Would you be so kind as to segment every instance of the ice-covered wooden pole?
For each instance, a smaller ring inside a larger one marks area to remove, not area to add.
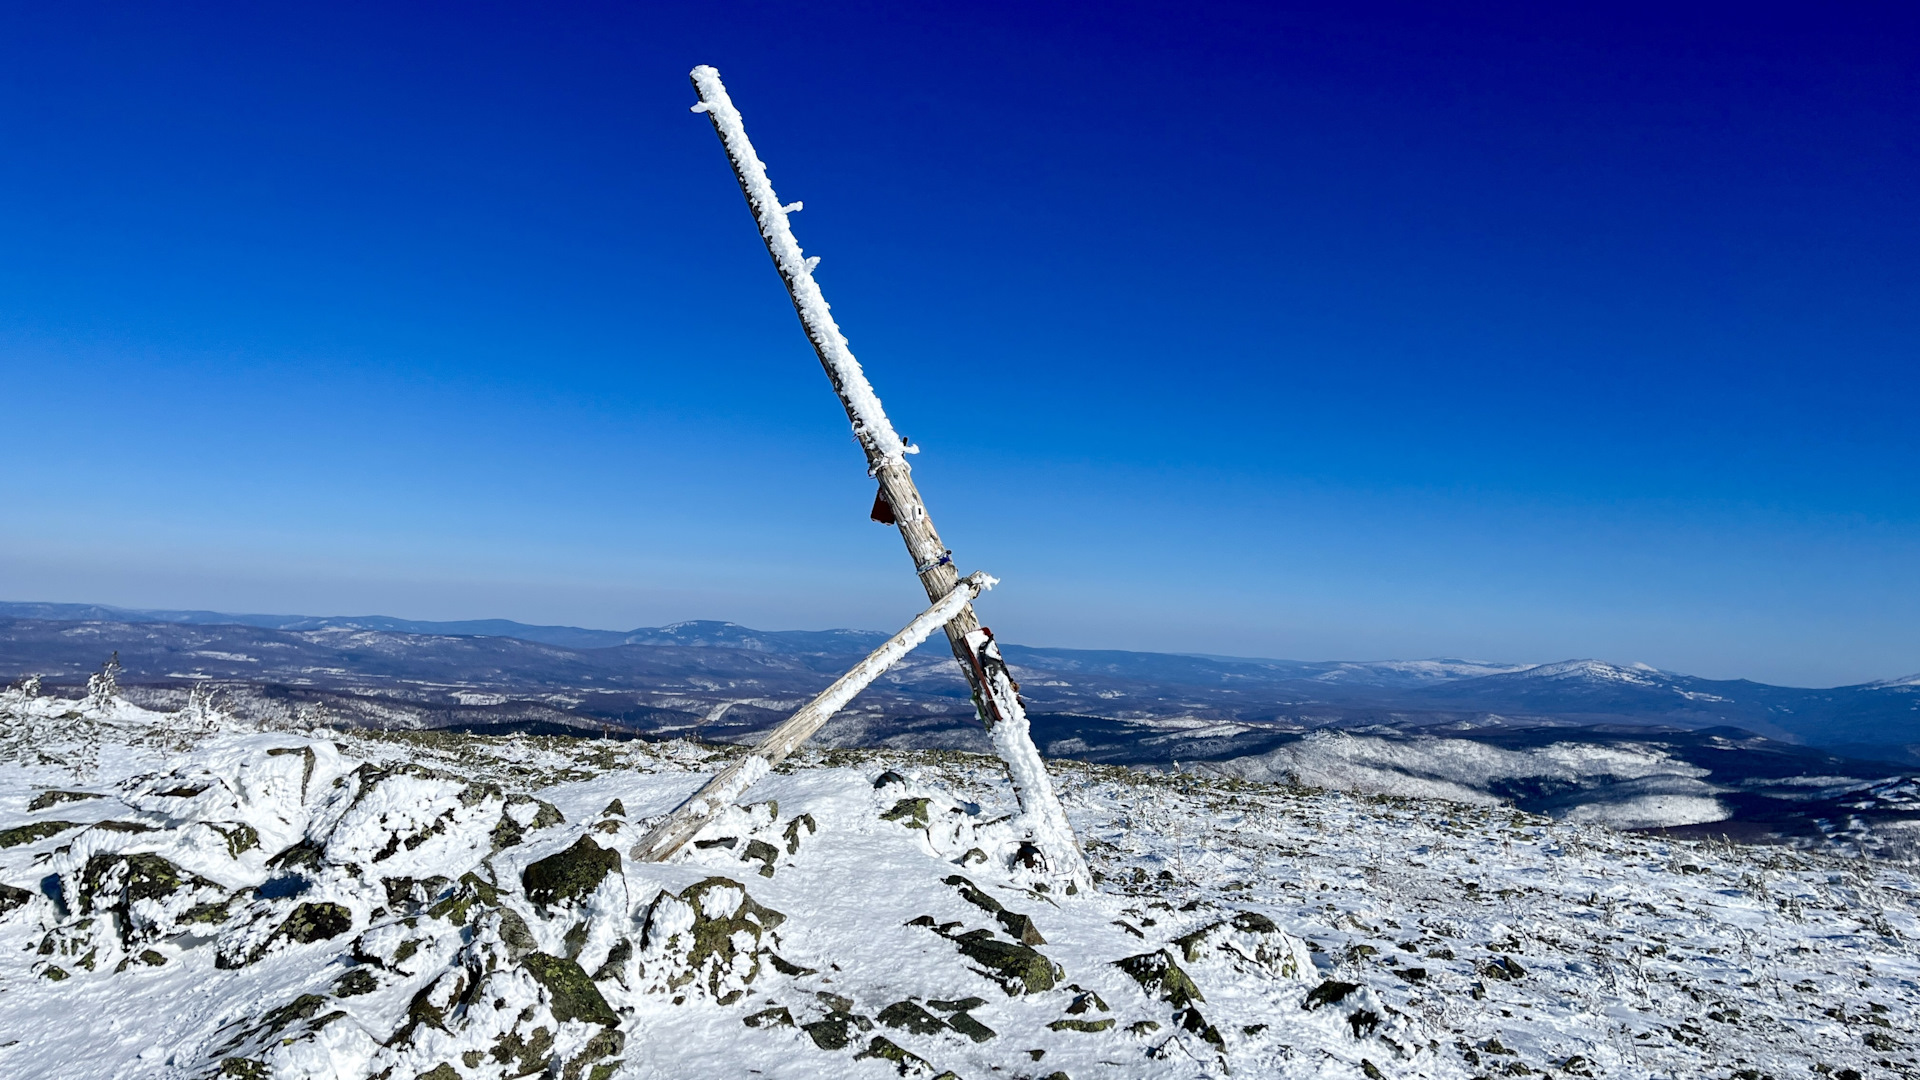
[[[869,684],[924,641],[981,593],[998,582],[981,571],[958,581],[956,587],[764,737],[745,758],[719,773],[658,825],[630,853],[638,861],[663,861],[690,841],[706,821],[781,762]]]
[[[905,459],[913,451],[894,430],[811,273],[818,259],[804,256],[787,219],[801,204],[781,204],[716,69],[702,64],[690,74],[700,100],[693,111],[706,113],[722,142],[773,261],[788,290],[799,319],[846,412],[930,601],[948,596],[960,580],[951,555],[934,528]],[[1084,859],[1030,735],[1027,718],[989,631],[981,626],[969,602],[944,625],[950,645],[972,689],[974,701],[996,751],[1006,763],[1021,812],[1022,825],[1045,862],[1045,874],[1085,887],[1089,877]]]

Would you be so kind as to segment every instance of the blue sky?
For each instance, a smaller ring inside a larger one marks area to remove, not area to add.
[[[958,562],[1005,579],[982,612],[1011,641],[1321,659],[1454,655],[1533,662],[1590,655],[1717,676],[1821,686],[1920,672],[1920,221],[1919,26],[1909,7],[1610,6],[1604,11],[1119,3],[1112,5],[345,5],[8,6],[0,64],[0,597],[144,606],[635,626],[713,617],[766,627],[900,626],[924,604],[895,535],[864,520],[872,487],[684,76],[696,62],[720,67],[784,198],[843,326],[901,429],[925,447],[916,474]]]

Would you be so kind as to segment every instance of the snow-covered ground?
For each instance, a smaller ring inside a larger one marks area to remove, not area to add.
[[[1195,779],[1055,762],[1053,775],[1102,882],[1093,894],[1030,892],[998,868],[1010,803],[998,761],[954,752],[803,751],[665,866],[624,857],[646,828],[739,751],[677,742],[656,744],[253,728],[198,705],[183,715],[6,693],[0,705],[0,1075],[11,1077],[380,1077],[401,1080],[551,1075],[571,1080],[653,1077],[1336,1077],[1912,1075],[1917,885],[1906,866],[1785,850],[1671,842],[1437,797],[1366,796],[1238,779]]]

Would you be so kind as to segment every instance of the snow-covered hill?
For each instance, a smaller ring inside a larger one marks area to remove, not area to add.
[[[0,1073],[12,1077],[564,1077],[1152,1077],[1794,1076],[1910,1073],[1920,974],[1914,955],[1916,885],[1906,868],[1790,851],[1667,842],[1431,797],[1405,800],[1057,763],[1058,780],[1102,882],[1095,894],[1049,895],[1019,888],[999,869],[1005,801],[997,762],[965,754],[843,750],[799,756],[672,864],[647,866],[623,856],[645,828],[733,752],[699,745],[255,729],[200,706],[176,715],[7,693],[0,794]]]

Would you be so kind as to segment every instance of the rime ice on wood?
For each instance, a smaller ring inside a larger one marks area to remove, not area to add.
[[[707,114],[722,142],[772,258],[819,359],[840,398],[880,488],[876,514],[883,501],[903,539],[929,599],[937,602],[950,595],[961,580],[952,558],[932,524],[904,456],[915,451],[896,434],[811,274],[818,258],[807,258],[794,237],[787,217],[801,204],[781,204],[716,69],[703,65],[690,72],[701,101],[693,109]],[[972,690],[975,705],[997,751],[1006,761],[1024,827],[1038,851],[1026,853],[1033,875],[1084,888],[1091,884],[1088,868],[1028,731],[1023,705],[994,648],[989,658],[972,639],[983,630],[969,602],[945,626],[951,648]]]
[[[762,739],[746,758],[718,774],[657,826],[631,852],[640,861],[662,861],[670,857],[694,837],[702,825],[769,772],[867,686],[920,644],[981,592],[991,588],[997,581],[981,571],[961,581],[954,589]]]

